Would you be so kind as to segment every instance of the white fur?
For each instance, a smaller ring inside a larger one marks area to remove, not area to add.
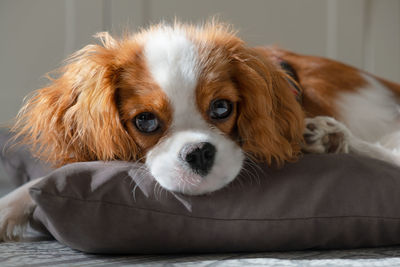
[[[339,113],[339,118],[350,130],[354,135],[365,141],[372,142],[377,142],[381,140],[386,136],[392,133],[400,130],[400,119],[399,106],[396,100],[396,96],[386,87],[374,78],[366,74],[361,74],[368,84],[365,88],[360,88],[355,92],[347,93],[343,93],[336,102],[336,107]]]
[[[22,236],[36,206],[29,194],[29,188],[41,180],[43,178],[39,178],[23,185],[0,199],[0,241],[17,240]]]
[[[341,120],[346,124],[352,133],[363,141],[373,144],[380,152],[370,151],[364,147],[359,145],[358,149],[363,151],[364,154],[374,157],[373,153],[380,155],[383,159],[390,158],[388,160],[397,164],[400,162],[400,107],[396,95],[376,79],[369,75],[363,74],[364,79],[369,83],[365,88],[361,88],[355,93],[351,93],[343,94],[337,104],[340,111]],[[383,156],[381,150],[385,148],[390,155]]]
[[[343,135],[340,146],[342,148],[335,152],[349,152],[366,156],[386,161],[400,166],[400,118],[399,105],[394,94],[380,82],[371,76],[366,74],[362,74],[368,85],[364,88],[360,88],[355,92],[347,93],[343,93],[336,102],[340,123],[331,117],[318,117],[306,119],[306,125],[313,123],[316,127],[316,129],[311,130],[306,127],[305,134],[312,135],[314,142],[307,144],[303,144],[303,150],[315,153],[326,153],[327,141],[329,144],[329,135],[335,133],[341,132]]]
[[[197,108],[196,97],[196,87],[201,67],[198,57],[198,49],[194,43],[188,39],[184,31],[176,28],[162,27],[157,32],[153,32],[145,42],[145,57],[151,74],[168,98],[173,109],[173,120],[169,130],[169,135],[147,153],[146,162],[152,174],[161,186],[169,190],[182,192],[188,194],[201,194],[214,191],[223,187],[235,178],[240,171],[244,157],[239,146],[214,127],[209,126]],[[216,147],[216,155],[213,167],[208,175],[203,177],[193,173],[179,158],[179,153],[186,143],[209,142]]]
[[[340,133],[341,134],[341,139],[339,143],[338,148],[334,153],[352,153],[362,155],[392,163],[400,166],[400,154],[396,148],[392,149],[383,146],[379,143],[372,143],[365,141],[354,135],[352,133],[344,124],[330,117],[320,116],[305,119],[306,125],[313,124],[315,127],[312,131],[306,127],[304,133],[308,135],[312,135],[313,142],[302,144],[302,149],[307,152],[314,153],[326,153],[331,141],[330,139],[330,135]]]

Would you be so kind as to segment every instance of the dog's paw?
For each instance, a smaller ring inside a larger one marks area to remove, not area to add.
[[[25,219],[18,216],[16,216],[15,212],[11,209],[0,210],[0,242],[3,241],[18,241],[22,236],[26,228],[27,223]]]
[[[29,222],[30,216],[33,212],[34,206],[29,204],[23,199],[16,199],[14,194],[14,192],[0,199],[0,241],[18,241],[22,237]]]
[[[311,153],[349,153],[349,141],[351,134],[347,127],[333,118],[324,116],[320,116],[313,118],[305,118],[305,129],[303,134],[304,140],[302,147],[303,151]]]

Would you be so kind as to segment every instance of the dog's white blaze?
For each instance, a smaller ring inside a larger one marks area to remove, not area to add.
[[[197,107],[195,92],[201,68],[198,57],[198,50],[195,44],[188,39],[184,31],[178,28],[163,27],[148,36],[144,46],[144,53],[149,72],[168,98],[173,110],[173,115],[168,137],[154,147],[147,153],[146,162],[152,174],[163,187],[169,190],[182,192],[188,194],[200,194],[217,190],[233,180],[240,170],[244,159],[241,149],[232,141],[223,135],[215,127],[211,128],[203,118]],[[215,146],[217,151],[214,164],[209,174],[205,177],[192,173],[179,157],[179,153],[186,143],[209,142]]]
[[[145,44],[145,55],[151,75],[168,97],[173,107],[173,118],[172,127],[175,129],[199,127],[204,128],[205,126],[200,114],[196,107],[195,91],[199,74],[198,52],[196,47],[186,36],[183,30],[164,27],[152,34]]]
[[[353,134],[366,141],[371,142],[378,142],[383,140],[388,136],[400,130],[400,118],[399,105],[394,94],[376,79],[366,74],[362,74],[363,77],[368,83],[367,87],[363,88],[359,88],[356,92],[348,93],[343,93],[338,100],[336,104],[340,116],[340,120],[348,127]]]

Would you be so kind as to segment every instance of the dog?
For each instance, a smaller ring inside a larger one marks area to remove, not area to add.
[[[218,190],[231,182],[239,173],[246,159],[279,167],[299,159],[303,152],[318,153],[354,153],[377,158],[399,165],[400,121],[398,101],[400,86],[344,64],[327,59],[296,54],[276,47],[248,47],[229,26],[213,23],[197,26],[176,23],[172,25],[161,24],[122,39],[115,39],[107,33],[96,34],[102,44],[87,46],[72,55],[47,87],[37,90],[20,111],[13,129],[21,142],[30,145],[36,156],[57,166],[80,161],[109,160],[142,161],[160,185],[167,190],[193,195],[205,194]],[[39,179],[28,183],[0,199],[0,240],[19,238],[35,207],[27,191]]]

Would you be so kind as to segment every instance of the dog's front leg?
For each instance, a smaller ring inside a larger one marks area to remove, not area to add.
[[[369,143],[353,135],[349,129],[342,123],[331,117],[319,116],[313,118],[306,118],[305,123],[306,127],[303,134],[305,142],[302,145],[302,150],[311,153],[352,153],[382,160],[400,166],[400,155],[384,147],[378,143]]]
[[[29,188],[41,180],[43,178],[39,178],[29,182],[16,189],[0,199],[0,241],[6,241],[17,240],[22,236],[31,217],[36,205],[32,199],[29,194]]]

